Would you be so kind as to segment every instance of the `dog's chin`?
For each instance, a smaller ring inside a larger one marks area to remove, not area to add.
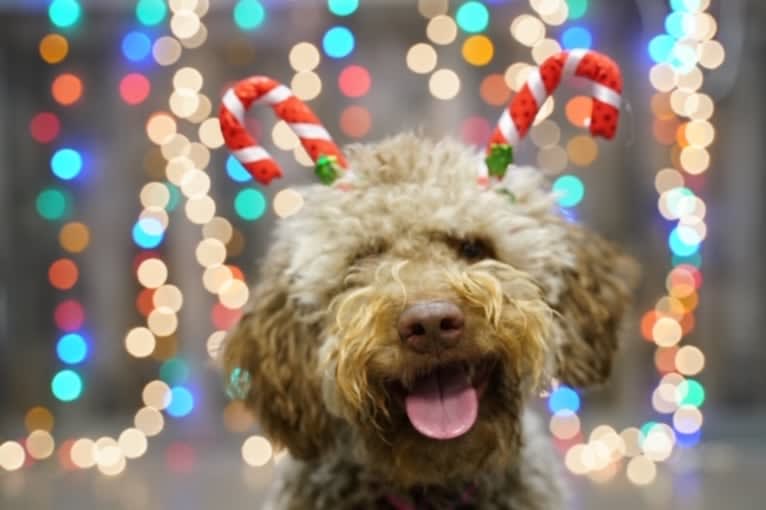
[[[365,438],[367,452],[373,456],[372,461],[391,482],[404,487],[423,485],[443,485],[475,480],[478,473],[506,465],[519,444],[518,411],[520,404],[497,357],[485,356],[469,360],[451,360],[420,369],[412,378],[387,382],[385,386],[388,396],[390,420],[380,433]]]

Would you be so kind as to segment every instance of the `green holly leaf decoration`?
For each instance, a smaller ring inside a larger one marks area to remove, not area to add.
[[[507,144],[491,144],[490,153],[485,160],[490,175],[500,178],[504,176],[507,168],[513,161],[513,148]]]
[[[337,163],[337,157],[332,155],[323,155],[316,160],[315,167],[315,173],[323,184],[328,185],[332,184],[340,175],[340,169]]]

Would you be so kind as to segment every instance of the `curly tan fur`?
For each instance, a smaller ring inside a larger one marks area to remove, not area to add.
[[[376,144],[352,146],[347,152],[356,177],[351,192],[316,185],[302,190],[306,203],[301,212],[281,223],[254,292],[251,309],[231,335],[225,353],[226,370],[245,369],[253,378],[246,400],[270,438],[286,446],[294,457],[280,482],[279,508],[387,508],[382,499],[387,493],[426,494],[433,501],[454,499],[469,483],[479,491],[473,507],[522,510],[561,508],[561,495],[550,454],[524,405],[537,387],[555,377],[583,387],[603,382],[610,370],[619,322],[629,298],[632,263],[608,243],[579,226],[563,221],[539,172],[530,168],[514,168],[494,190],[479,190],[474,178],[481,156],[453,141],[431,142],[409,133]],[[463,363],[487,379],[476,422],[467,433],[447,441],[431,439],[413,429],[402,401],[418,377],[448,363]],[[463,340],[455,347],[424,354],[408,349],[399,337],[396,319],[409,304],[436,299],[457,303],[465,316]],[[469,241],[487,247],[484,256],[471,260],[459,248]]]

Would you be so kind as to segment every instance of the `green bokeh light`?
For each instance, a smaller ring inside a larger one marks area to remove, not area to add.
[[[569,9],[569,19],[574,20],[578,19],[585,15],[587,11],[588,7],[588,0],[567,0],[567,4]]]
[[[347,16],[351,14],[356,11],[359,5],[359,0],[328,0],[328,7],[330,11],[334,14],[338,16]]]
[[[48,13],[51,22],[58,27],[65,28],[73,26],[80,18],[82,10],[80,4],[75,0],[53,0],[49,6]]]
[[[154,26],[160,23],[164,20],[167,13],[167,8],[165,0],[139,0],[136,6],[136,16],[140,23],[146,26]]]
[[[701,407],[705,400],[705,391],[703,386],[697,381],[693,379],[687,379],[678,386],[678,393],[680,398],[679,405],[690,405],[696,407]]]
[[[257,0],[239,0],[234,9],[233,14],[234,20],[237,26],[243,30],[254,30],[264,23],[266,15],[263,5]]]
[[[165,184],[169,192],[170,197],[166,206],[166,211],[171,212],[175,210],[179,204],[181,197],[181,193],[178,187],[170,182],[166,182]]]
[[[263,194],[255,188],[247,188],[240,191],[235,198],[234,206],[237,213],[243,220],[254,221],[260,218],[264,213],[266,209],[266,200]]]
[[[173,386],[185,383],[189,376],[190,372],[189,366],[184,360],[177,358],[171,358],[163,363],[160,368],[160,376],[163,381],[169,385]]]
[[[45,188],[38,196],[36,200],[36,208],[41,217],[47,220],[53,221],[62,219],[70,213],[71,207],[71,197],[63,190],[55,188]]]

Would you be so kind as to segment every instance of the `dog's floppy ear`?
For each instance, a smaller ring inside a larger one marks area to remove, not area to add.
[[[241,396],[269,438],[288,448],[293,456],[304,459],[315,457],[332,442],[331,419],[323,404],[319,380],[317,356],[318,341],[317,334],[312,325],[301,320],[305,314],[289,296],[289,277],[285,272],[289,256],[288,249],[278,244],[273,247],[264,264],[259,283],[255,287],[249,310],[230,334],[224,352],[224,365],[227,376],[241,372],[248,380]]]
[[[608,241],[578,225],[568,223],[565,228],[567,241],[574,256],[574,264],[562,270],[563,289],[556,302],[550,304],[556,312],[559,329],[561,333],[556,352],[556,377],[569,386],[585,387],[603,383],[610,375],[613,357],[617,348],[617,338],[621,320],[629,304],[631,292],[638,278],[638,265],[632,258],[623,254]]]

